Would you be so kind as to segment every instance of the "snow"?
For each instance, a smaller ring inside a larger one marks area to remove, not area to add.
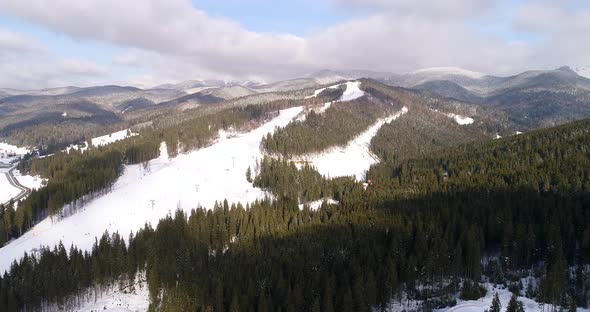
[[[33,190],[36,190],[40,188],[46,179],[41,178],[40,176],[22,175],[21,175],[20,171],[14,169],[13,174],[17,181],[23,186]]]
[[[494,295],[497,291],[502,307],[502,311],[505,311],[512,294],[508,289],[494,287],[488,283],[486,286],[487,292],[486,296],[477,300],[462,301],[458,299],[458,304],[453,307],[437,310],[433,310],[439,312],[483,312],[490,307]],[[538,302],[528,298],[519,296],[518,298],[523,304],[526,312],[540,312],[542,310]],[[578,308],[578,311],[585,312],[590,311],[587,309]]]
[[[327,89],[334,89],[338,88],[343,85],[346,85],[346,89],[341,97],[338,101],[351,101],[361,97],[366,93],[360,89],[361,81],[350,81],[340,84],[334,85],[329,87],[323,88],[316,90],[312,96],[306,97],[309,98],[316,97],[322,92]]]
[[[8,179],[7,176],[9,169],[10,168],[1,168],[0,171],[0,203],[5,203],[9,202],[11,198],[16,197],[21,191],[21,190],[15,187],[10,184]]]
[[[244,204],[269,196],[262,190],[254,187],[246,179],[246,171],[248,167],[254,168],[256,161],[261,158],[260,141],[268,133],[274,131],[275,127],[285,126],[302,111],[302,106],[281,111],[279,116],[260,127],[248,133],[221,137],[218,142],[206,148],[180,155],[173,159],[168,158],[165,143],[161,147],[161,156],[149,162],[147,166],[139,165],[126,166],[124,174],[117,180],[111,192],[89,202],[76,213],[55,222],[48,217],[22,236],[0,249],[0,273],[7,269],[13,260],[21,258],[23,254],[41,246],[54,246],[61,240],[65,246],[75,245],[83,250],[90,250],[95,237],[100,237],[106,229],[110,232],[117,231],[125,237],[143,227],[147,222],[155,226],[159,220],[179,208],[188,211],[201,205],[211,209],[216,201],[240,202]]]
[[[359,81],[356,81],[352,82],[346,82],[346,89],[340,99],[340,101],[351,101],[358,98],[362,97],[364,95],[364,91],[360,90],[360,86],[361,82]]]
[[[108,145],[117,141],[123,140],[124,139],[128,137],[137,135],[136,133],[132,133],[129,128],[121,131],[116,132],[103,136],[98,137],[91,139],[91,144],[96,147]]]
[[[446,75],[456,75],[463,76],[475,79],[480,79],[487,75],[482,73],[478,72],[471,71],[460,68],[454,67],[433,67],[431,68],[427,68],[418,70],[411,73],[412,74],[423,74]]]
[[[0,167],[10,167],[19,160],[20,160],[22,156],[30,152],[29,148],[22,147],[18,147],[4,142],[0,142]]]
[[[440,112],[440,113],[450,118],[454,119],[455,122],[460,125],[469,125],[474,123],[474,119],[473,118],[460,115],[459,114],[449,113]],[[430,109],[435,112],[439,112],[438,110],[439,109]]]
[[[575,68],[574,71],[579,75],[583,77],[588,78],[590,79],[590,65],[586,65],[584,66],[580,66]]]
[[[299,204],[299,209],[303,209],[305,205],[308,205],[311,210],[317,210],[321,207],[324,202],[329,205],[338,204],[339,202],[331,198],[327,198],[329,199],[322,199],[310,202],[308,202],[304,204]]]
[[[134,289],[129,291],[121,291],[117,285],[114,285],[110,287],[96,298],[91,297],[83,301],[75,311],[82,312],[102,311],[111,312],[122,312],[143,311],[147,311],[149,306],[149,292],[147,283],[144,281],[135,285]]]
[[[378,131],[385,123],[389,123],[408,112],[407,107],[403,107],[402,110],[386,118],[379,120],[358,136],[343,147],[336,147],[321,153],[308,155],[297,157],[293,160],[303,163],[308,163],[315,167],[318,172],[323,175],[332,178],[346,176],[353,176],[359,181],[364,180],[366,171],[373,164],[379,161],[378,157],[370,151],[370,141],[376,135]]]
[[[458,114],[448,113],[447,116],[454,119],[457,124],[462,125],[466,125],[473,124],[474,120],[473,118],[459,115]]]
[[[70,150],[79,150],[83,153],[88,149],[89,145],[87,141],[84,142],[85,146],[83,147],[81,147],[77,144],[72,144],[65,149],[64,151],[69,154]]]

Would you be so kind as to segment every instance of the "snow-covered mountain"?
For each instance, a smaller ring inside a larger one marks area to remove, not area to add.
[[[590,79],[590,65],[585,65],[583,66],[575,67],[573,70],[579,75],[583,77],[588,78]]]

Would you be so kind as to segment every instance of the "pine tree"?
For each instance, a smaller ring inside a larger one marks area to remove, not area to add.
[[[500,312],[501,310],[501,305],[497,291],[494,295],[490,309],[486,310],[486,312]]]
[[[517,295],[513,293],[509,302],[507,306],[506,312],[518,312],[519,310],[519,302],[520,304],[521,305],[523,304],[517,299]]]
[[[249,183],[252,183],[253,182],[252,177],[252,172],[250,166],[247,169],[246,174],[246,178]]]

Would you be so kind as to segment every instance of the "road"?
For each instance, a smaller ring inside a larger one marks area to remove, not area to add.
[[[14,202],[16,202],[23,198],[27,196],[31,191],[30,189],[20,184],[13,174],[14,170],[16,170],[16,166],[14,166],[7,172],[5,174],[8,181],[11,185],[20,190],[19,194],[11,199]],[[4,205],[8,205],[10,202],[10,200],[6,202],[5,201]]]

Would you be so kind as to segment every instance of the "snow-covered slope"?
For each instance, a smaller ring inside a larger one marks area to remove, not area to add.
[[[100,237],[106,229],[110,232],[118,231],[125,237],[131,232],[139,229],[149,222],[155,225],[161,218],[174,211],[177,207],[187,211],[200,205],[210,208],[218,201],[240,202],[244,204],[266,197],[265,192],[252,186],[246,179],[245,172],[249,166],[253,168],[257,159],[261,158],[260,143],[263,136],[280,126],[284,126],[303,110],[301,106],[281,111],[280,115],[262,126],[250,132],[229,137],[224,135],[218,142],[208,147],[168,160],[165,144],[161,148],[162,152],[160,158],[150,161],[147,167],[140,165],[127,166],[124,173],[114,185],[112,192],[90,202],[78,212],[55,223],[48,218],[44,220],[22,236],[0,249],[0,272],[6,270],[12,261],[20,258],[23,254],[41,246],[53,246],[61,240],[65,246],[75,245],[88,251],[94,242],[94,237]]]
[[[575,68],[574,71],[579,75],[590,79],[590,65],[586,65],[584,66],[580,66]]]
[[[91,141],[92,145],[96,147],[108,145],[117,141],[119,141],[131,136],[137,135],[136,133],[132,133],[129,129],[126,129],[103,136],[98,137],[91,139]]]
[[[335,89],[340,87],[344,85],[347,86],[345,90],[339,101],[351,101],[358,98],[362,97],[365,92],[360,89],[361,81],[350,81],[345,83],[335,85],[315,90],[313,95],[308,97],[309,98],[316,97],[322,92],[327,89]]]
[[[463,301],[459,300],[456,306],[434,311],[441,312],[482,312],[490,308],[494,294],[497,292],[502,306],[502,311],[505,311],[512,294],[508,289],[502,288],[496,288],[489,284],[485,286],[488,290],[486,296],[477,300]],[[544,310],[539,304],[539,303],[531,299],[524,297],[517,297],[524,305],[525,311],[530,312],[540,312]],[[584,312],[590,311],[587,309],[578,308],[577,311]],[[550,311],[549,307],[546,305],[544,311]]]
[[[124,312],[147,311],[149,307],[149,294],[147,282],[143,281],[136,284],[132,290],[126,289],[122,292],[117,285],[112,285],[94,297],[93,291],[82,298],[79,307],[74,311],[81,312],[93,312],[97,311],[112,312]]]
[[[297,159],[300,163],[306,162],[312,165],[323,175],[330,177],[353,176],[359,181],[364,180],[366,171],[373,164],[379,161],[377,157],[370,150],[370,141],[384,124],[391,122],[407,112],[408,110],[405,106],[401,111],[386,118],[379,120],[364,132],[343,147],[338,147],[322,153],[298,157]]]

